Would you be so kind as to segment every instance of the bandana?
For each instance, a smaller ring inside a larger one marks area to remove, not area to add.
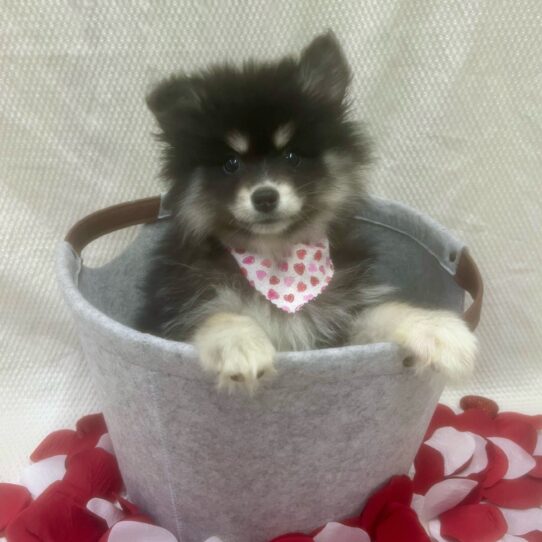
[[[330,282],[334,272],[334,268],[330,256],[329,241],[325,239],[320,242],[312,244],[301,243],[293,245],[285,256],[280,259],[274,259],[241,249],[231,248],[229,250],[239,266],[242,274],[246,277],[250,285],[277,307],[285,312],[292,313],[297,311],[307,303],[321,294]]]

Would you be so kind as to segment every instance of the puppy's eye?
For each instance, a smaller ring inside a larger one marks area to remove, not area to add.
[[[299,164],[301,159],[300,158],[296,153],[289,151],[284,154],[284,158],[287,163],[293,167],[297,167]]]
[[[239,158],[235,157],[230,157],[224,162],[223,167],[224,171],[228,174],[232,174],[236,172],[238,170],[240,166],[240,162]]]

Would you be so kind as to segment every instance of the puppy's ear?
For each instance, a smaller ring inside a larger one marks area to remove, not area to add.
[[[155,87],[146,97],[146,102],[149,108],[156,118],[159,125],[166,134],[171,128],[178,120],[178,115],[184,113],[196,110],[200,107],[200,99],[191,79],[183,76],[175,76],[164,80]]]
[[[315,38],[303,52],[299,62],[299,75],[301,84],[304,90],[315,96],[322,98],[328,101],[342,103],[350,80],[350,70],[348,64],[338,41],[332,31],[327,32]]]

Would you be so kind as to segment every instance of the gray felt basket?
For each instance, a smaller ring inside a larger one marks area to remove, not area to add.
[[[129,328],[138,304],[137,287],[147,265],[149,248],[161,234],[168,219],[162,211],[158,197],[107,208],[83,219],[70,232],[58,252],[58,271],[61,288],[75,319],[85,356],[95,381],[129,496],[182,542],[201,542],[216,534],[226,542],[264,542],[284,532],[309,531],[332,519],[339,519],[360,511],[368,495],[391,476],[408,470],[444,386],[441,377],[430,371],[418,377],[403,364],[402,354],[395,344],[386,343],[315,351],[279,353],[277,361],[278,376],[253,398],[216,392],[213,380],[201,371],[193,346],[145,335]],[[476,266],[462,244],[435,222],[402,205],[372,198],[352,225],[389,247],[380,272],[412,302],[462,311],[466,289],[474,299],[465,317],[473,329],[479,320],[483,286]],[[108,232],[139,223],[146,223],[137,238],[122,254],[101,268],[85,267],[80,254],[85,245]]]

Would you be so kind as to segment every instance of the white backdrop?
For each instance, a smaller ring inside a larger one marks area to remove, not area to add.
[[[0,248],[1,252],[0,319],[0,480],[14,480],[32,449],[49,430],[70,425],[81,415],[99,409],[79,351],[74,329],[54,283],[53,248],[76,218],[109,204],[158,193],[157,152],[151,137],[153,122],[143,103],[148,84],[176,69],[190,69],[220,59],[267,58],[301,49],[317,32],[332,27],[341,40],[356,73],[352,91],[359,117],[364,119],[377,144],[378,161],[373,172],[373,193],[404,201],[435,217],[468,241],[484,275],[488,295],[480,328],[481,356],[476,378],[465,388],[446,392],[446,400],[454,401],[465,392],[488,394],[508,408],[542,412],[542,288],[541,209],[542,133],[542,2],[538,0],[272,0],[175,0],[169,1],[129,0],[0,0]],[[114,243],[92,252],[101,262],[120,247],[128,235],[116,235]]]

